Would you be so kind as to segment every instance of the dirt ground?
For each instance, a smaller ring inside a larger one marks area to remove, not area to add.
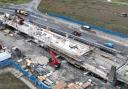
[[[128,21],[128,17],[122,17],[120,16],[122,12],[128,13],[128,9],[127,11],[128,5],[117,4],[113,3],[101,2],[101,0],[42,0],[39,7],[38,7],[40,11],[45,12],[53,12],[59,14],[66,15],[64,16],[70,17],[74,19],[84,21],[90,24],[96,25],[110,29],[113,29],[111,30],[116,31],[124,33],[128,33],[128,24],[127,26]],[[128,0],[121,0],[120,1],[124,2]],[[115,1],[119,1],[119,0],[115,0]]]
[[[1,74],[0,77],[0,89],[29,89],[25,84],[18,79],[14,77],[11,73],[6,73],[8,74]]]

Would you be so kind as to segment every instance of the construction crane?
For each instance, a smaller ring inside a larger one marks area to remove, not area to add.
[[[49,59],[49,63],[50,65],[56,67],[54,68],[59,68],[61,66],[61,62],[60,61],[55,54],[55,53],[50,50],[50,52],[49,52],[52,58]]]

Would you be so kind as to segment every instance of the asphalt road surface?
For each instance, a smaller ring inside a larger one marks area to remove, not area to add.
[[[38,24],[39,26],[39,24],[45,26],[49,27],[50,28],[62,31],[66,32],[70,34],[73,34],[71,33],[75,30],[79,30],[75,28],[67,28],[70,26],[68,24],[64,25],[59,23],[58,24],[53,20],[43,17],[42,18],[33,16],[34,15],[30,15],[29,18],[34,21],[34,23]],[[83,32],[81,37],[79,38],[86,39],[95,43],[98,43],[103,45],[104,43],[108,42],[112,42],[111,40],[107,40],[96,36],[94,35],[89,34],[85,32]],[[128,54],[128,47],[126,47],[120,44],[113,42],[114,43],[114,49],[118,50],[126,54]]]
[[[51,29],[51,30],[55,30],[53,29],[60,31],[65,32],[69,34],[73,34],[71,33],[75,30],[80,30],[78,29],[74,26],[74,29],[72,26],[71,28],[69,24],[68,23],[70,22],[65,23],[67,22],[65,20],[64,23],[60,23],[60,21],[56,20],[58,19],[47,15],[42,14],[44,15],[37,14],[39,13],[29,12],[29,16],[28,16],[25,18],[37,25],[43,27],[47,27]],[[85,32],[83,32],[81,37],[79,38],[84,39],[85,39],[91,42],[100,44],[102,45],[107,42],[112,42],[111,40],[107,40],[102,38],[100,38],[95,35],[89,34]],[[127,47],[117,43],[113,42],[114,44],[114,49],[115,49],[122,52],[123,54],[128,55],[128,45]],[[0,12],[6,12],[12,14],[14,14],[14,10],[16,10],[14,8],[10,8],[6,7],[8,8],[4,7],[6,8],[0,8]]]

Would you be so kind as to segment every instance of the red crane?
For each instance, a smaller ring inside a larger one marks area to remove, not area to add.
[[[58,68],[59,68],[61,64],[60,60],[56,57],[55,53],[50,50],[50,54],[52,58],[49,59],[49,63],[50,65],[55,67]]]

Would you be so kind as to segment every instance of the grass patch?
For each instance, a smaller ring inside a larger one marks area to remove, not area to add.
[[[128,21],[128,17],[120,17],[120,13],[124,12],[128,13],[127,9],[128,7],[128,6],[123,5],[119,5],[105,2],[103,2],[99,0],[42,0],[38,8],[41,12],[51,12],[64,15],[65,16],[78,20],[83,21],[84,23],[84,21],[90,24],[99,26],[104,27],[110,29],[114,31],[120,32],[128,34],[128,24],[127,26]]]
[[[121,2],[128,3],[128,0],[111,0],[117,2]]]
[[[0,89],[31,89],[27,86],[21,81],[15,77],[10,73],[6,73],[8,74],[1,74],[0,77]]]
[[[22,4],[30,1],[32,0],[0,0],[0,4]]]

